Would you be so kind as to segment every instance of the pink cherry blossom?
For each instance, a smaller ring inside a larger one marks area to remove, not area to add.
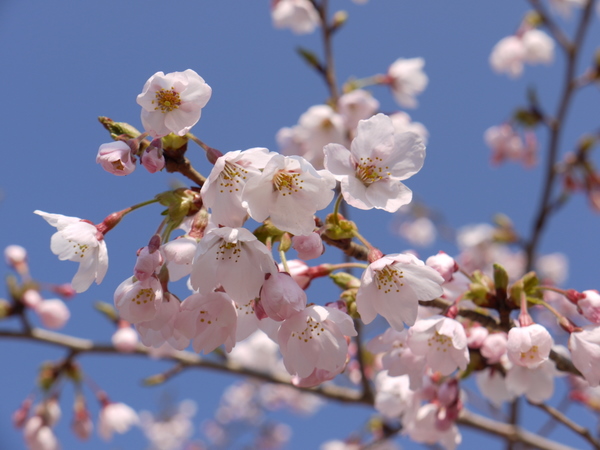
[[[210,86],[193,70],[188,69],[183,72],[173,72],[166,75],[162,72],[157,72],[145,83],[142,93],[137,96],[137,103],[142,106],[141,119],[145,129],[152,137],[160,137],[172,133],[183,136],[197,123],[201,115],[201,110],[208,102],[212,93]]]
[[[519,365],[515,365],[507,371],[505,382],[506,382],[506,387],[510,393],[517,397],[523,395],[529,400],[536,403],[541,403],[551,398],[554,392],[554,380],[559,374],[553,361],[546,360],[535,367],[527,367]]]
[[[188,235],[183,235],[165,244],[161,247],[161,251],[164,255],[165,262],[169,272],[169,280],[173,282],[178,280],[190,274],[192,269],[192,263],[197,250],[198,243],[198,239],[195,238]]]
[[[283,322],[278,332],[278,340],[286,369],[291,374],[303,378],[309,377],[315,369],[322,369],[331,373],[339,374],[345,368],[348,348],[346,336],[355,336],[356,332],[352,320],[347,314],[335,309],[319,306],[310,306],[304,310],[296,313]]]
[[[201,193],[204,206],[211,209],[211,221],[222,226],[238,227],[242,226],[248,215],[247,209],[242,203],[242,193],[247,181],[252,177],[260,174],[260,170],[264,168],[267,162],[274,153],[265,148],[252,148],[247,150],[229,152],[218,158],[206,181],[202,187]]]
[[[314,232],[304,236],[294,236],[292,239],[292,246],[298,253],[298,257],[303,260],[308,260],[317,258],[323,254],[324,248],[321,236],[317,233]]]
[[[38,415],[36,415],[29,418],[26,422],[23,428],[24,438],[25,441],[29,450],[60,450],[60,444],[51,427],[45,422],[43,418]]]
[[[69,310],[63,301],[59,299],[50,299],[48,300],[43,300],[35,306],[35,312],[39,315],[40,319],[45,327],[53,329],[59,329],[63,327],[70,318],[70,314]]]
[[[134,267],[134,276],[140,281],[145,281],[151,277],[162,265],[164,261],[164,257],[160,251],[158,251],[158,247],[160,244],[160,238],[156,235],[153,247],[152,245],[144,247],[139,251],[135,266]]]
[[[408,108],[415,108],[417,105],[416,96],[422,93],[428,84],[428,78],[423,69],[425,62],[423,58],[413,58],[409,59],[399,58],[389,67],[387,75],[392,92],[397,103],[402,106]]]
[[[99,149],[96,159],[96,163],[101,164],[103,169],[112,174],[119,176],[123,176],[132,173],[135,169],[135,158],[132,153],[130,146],[121,140],[108,143],[102,144]]]
[[[134,324],[150,320],[154,318],[163,300],[163,291],[160,283],[156,277],[152,277],[143,282],[131,277],[122,282],[115,291],[114,296],[114,304],[118,311],[122,319]]]
[[[29,308],[34,309],[44,300],[38,290],[33,289],[29,289],[24,292],[22,297],[22,301],[25,306]]]
[[[481,355],[487,359],[488,364],[497,364],[507,352],[507,346],[508,340],[507,335],[503,332],[499,332],[497,333],[493,333],[488,335],[483,342],[480,349]]]
[[[279,28],[288,28],[297,34],[303,34],[312,33],[320,24],[320,20],[319,15],[313,4],[308,0],[274,0],[271,13],[274,27]]]
[[[434,444],[439,443],[445,450],[453,450],[462,442],[462,437],[456,425],[452,425],[447,429],[441,430],[436,427],[438,419],[438,406],[432,403],[426,403],[419,408],[414,414],[406,414],[404,417],[402,434],[406,434],[414,441],[427,444]]]
[[[413,325],[417,317],[419,300],[431,300],[443,294],[441,286],[444,280],[435,270],[427,266],[413,255],[407,254],[391,254],[371,263],[362,275],[361,284],[356,297],[356,306],[363,322],[368,324],[374,320],[377,314],[382,315],[395,330],[400,331],[404,329],[404,324]]]
[[[5,260],[8,265],[13,268],[19,272],[21,272],[20,267],[27,266],[27,252],[25,248],[21,246],[17,245],[10,245],[5,248],[4,253]]]
[[[266,165],[261,175],[252,178],[247,182],[243,193],[243,200],[247,202],[250,215],[255,221],[262,222],[269,217],[274,226],[295,235],[308,235],[315,229],[314,216],[315,212],[326,208],[334,197],[335,178],[326,170],[317,171],[303,157],[295,156],[273,155]]]
[[[482,371],[477,372],[475,375],[475,379],[480,392],[487,399],[496,407],[500,409],[504,402],[513,400],[515,398],[515,394],[508,389],[505,376],[501,371],[494,369],[488,367]]]
[[[141,164],[151,173],[155,173],[163,169],[165,165],[165,161],[164,156],[162,150],[156,147],[150,147],[142,153],[141,158]]]
[[[466,334],[462,325],[456,320],[437,315],[425,319],[419,320],[409,330],[408,346],[415,355],[424,356],[427,360],[427,364],[433,371],[437,371],[444,375],[449,375],[457,369],[465,370],[470,360],[467,344]]]
[[[430,257],[426,260],[426,265],[433,268],[443,277],[446,282],[451,281],[454,273],[458,270],[458,266],[454,260],[454,259],[444,252],[440,251],[438,254]]]
[[[356,138],[352,142],[350,151],[338,144],[325,145],[325,166],[341,184],[342,193],[346,202],[357,208],[366,210],[375,208],[395,213],[401,206],[408,204],[412,199],[412,191],[401,182],[416,174],[424,164],[425,148],[419,137],[412,133],[395,134],[391,119],[383,114],[378,114],[369,119],[359,122]]]
[[[413,122],[409,114],[403,111],[399,111],[389,115],[390,118],[394,127],[395,132],[399,134],[407,132],[411,132],[416,134],[422,138],[424,145],[427,145],[429,134],[428,130],[422,123],[418,122]]]
[[[548,34],[538,29],[532,29],[525,31],[522,35],[522,39],[526,52],[525,59],[530,64],[549,64],[553,61],[554,55],[554,41]]]
[[[600,293],[596,290],[587,290],[582,293],[586,296],[578,301],[577,304],[578,309],[585,318],[592,322],[596,324],[600,324]]]
[[[211,229],[199,243],[191,274],[191,285],[202,294],[208,294],[220,285],[237,302],[245,303],[250,300],[256,298],[263,283],[265,274],[276,272],[276,266],[270,251],[249,231],[243,228],[234,228],[225,227]]]
[[[130,407],[123,403],[107,403],[102,408],[99,414],[98,425],[98,432],[101,438],[106,441],[110,441],[114,433],[122,434],[128,431],[133,425],[137,425],[139,422],[139,418],[136,412]]]
[[[401,417],[408,411],[415,408],[419,403],[416,396],[409,386],[409,380],[408,376],[390,376],[388,371],[382,371],[377,374],[375,382],[376,390],[375,401],[374,405],[376,410],[385,417],[391,419],[397,419]]]
[[[302,290],[289,274],[284,272],[269,274],[265,275],[265,281],[262,286],[260,293],[260,303],[267,316],[276,321],[282,321],[288,318],[294,314],[305,309],[307,301],[306,293]]]
[[[138,335],[134,329],[129,326],[122,326],[115,332],[111,338],[112,345],[120,352],[125,353],[130,353],[135,351],[137,347],[139,340]]]
[[[406,220],[401,223],[397,229],[398,234],[405,239],[412,245],[423,247],[427,247],[432,245],[436,238],[437,232],[435,224],[427,217],[419,217],[413,220]]]
[[[51,237],[51,250],[61,260],[68,260],[80,263],[79,269],[73,278],[72,285],[77,293],[85,292],[95,279],[97,285],[101,283],[108,269],[108,256],[103,234],[92,224],[79,218],[47,213],[37,210],[33,213],[40,215],[51,225],[57,228],[57,232]]]
[[[293,260],[288,260],[287,263],[288,269],[291,276],[302,289],[307,289],[313,279],[310,275],[310,268],[305,262],[300,260],[295,259]],[[283,271],[284,269],[282,265],[280,265],[278,270]]]
[[[596,326],[587,326],[581,331],[571,333],[569,340],[568,346],[572,356],[572,360],[574,365],[582,374],[589,384],[593,387],[600,385],[600,327]]]
[[[379,109],[379,103],[367,90],[357,89],[341,96],[338,102],[338,106],[339,112],[343,118],[346,127],[351,130],[355,130],[360,120],[366,120],[376,113]]]
[[[136,329],[143,344],[148,347],[158,348],[167,343],[174,348],[178,350],[182,350],[189,346],[190,340],[176,327],[182,313],[179,300],[173,295],[167,292],[154,317],[150,320],[141,322],[136,324]]]
[[[510,361],[514,364],[530,368],[535,368],[548,358],[554,342],[549,332],[542,325],[536,324],[523,327],[515,327],[510,330],[508,334],[507,349],[507,354]]]
[[[509,36],[500,40],[493,48],[489,60],[491,66],[494,71],[498,73],[507,73],[511,78],[515,78],[521,75],[523,70],[523,64],[526,54],[526,50],[521,39],[516,36]]]
[[[194,351],[208,354],[221,345],[225,345],[225,351],[230,352],[235,345],[237,316],[234,301],[224,292],[212,292],[205,294],[194,294],[186,298],[181,304],[181,312],[176,323],[176,327],[186,338],[191,339]]]

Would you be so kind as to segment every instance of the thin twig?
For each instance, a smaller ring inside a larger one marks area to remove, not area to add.
[[[538,408],[544,411],[554,418],[557,421],[561,423],[585,439],[596,449],[600,449],[600,442],[593,437],[588,429],[574,422],[558,410],[550,406],[543,403],[536,403],[529,401],[529,404]]]

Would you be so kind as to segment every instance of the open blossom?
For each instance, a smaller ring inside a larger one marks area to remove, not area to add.
[[[95,279],[97,285],[101,283],[108,269],[108,256],[103,234],[92,224],[79,218],[47,213],[37,210],[33,213],[40,215],[51,225],[57,228],[57,232],[51,237],[51,251],[62,260],[68,260],[80,263],[79,268],[72,281],[72,285],[77,293],[85,292]]]
[[[521,75],[523,70],[523,66],[525,62],[532,64],[548,63],[552,62],[554,53],[554,41],[547,34],[540,30],[536,29],[529,29],[518,35],[513,35],[503,38],[495,45],[489,58],[490,64],[495,72],[500,73],[507,73],[511,78],[515,78]]]
[[[367,120],[359,122],[356,138],[352,142],[350,151],[338,144],[330,144],[325,147],[325,166],[341,183],[341,189],[345,200],[354,207],[367,210],[374,208],[395,212],[402,206],[408,204],[412,199],[412,191],[401,182],[418,172],[423,165],[425,154],[425,147],[419,137],[413,133],[396,134],[390,118],[382,114],[378,114]]]
[[[310,0],[274,0],[271,13],[274,27],[279,28],[288,28],[297,34],[305,34],[313,32],[320,23],[319,14]]]
[[[463,325],[455,320],[438,315],[417,321],[414,326],[409,329],[408,345],[414,354],[426,357],[428,366],[444,375],[449,375],[457,369],[465,370],[470,360],[466,335]]]
[[[121,283],[114,292],[114,303],[122,319],[134,324],[151,320],[154,318],[163,300],[163,291],[159,280],[155,277],[151,277],[145,281],[139,281],[134,277],[130,277]]]
[[[209,85],[205,83],[204,79],[191,69],[187,69],[183,72],[173,72],[166,75],[162,72],[157,72],[145,83],[142,93],[137,96],[137,102],[142,108],[141,119],[146,131],[154,137],[160,137],[172,133],[183,136],[197,123],[201,115],[201,109],[207,104],[213,92]]]
[[[548,358],[554,342],[549,332],[542,325],[536,324],[523,327],[515,327],[510,330],[508,334],[507,349],[507,354],[510,361],[514,364],[530,368],[534,368],[538,366]]]
[[[213,292],[205,294],[194,294],[186,298],[181,304],[180,308],[183,313],[178,318],[175,326],[186,338],[191,339],[194,351],[208,354],[221,345],[225,345],[226,352],[230,352],[236,343],[236,329],[237,315],[233,300],[224,292]]]
[[[247,181],[243,194],[243,200],[247,202],[250,215],[255,221],[262,222],[269,217],[273,225],[278,228],[296,235],[308,235],[315,229],[314,213],[327,207],[334,197],[335,178],[326,170],[317,171],[304,158],[297,156],[286,157],[276,154],[269,161],[260,175]]]
[[[369,118],[377,112],[379,108],[379,103],[367,90],[357,89],[341,96],[338,102],[339,111],[343,118],[345,124],[348,129],[353,130],[356,128],[360,120],[365,120]]]
[[[426,146],[427,144],[429,134],[428,130],[422,123],[418,122],[413,122],[409,114],[403,111],[399,111],[389,115],[393,125],[396,133],[412,132],[420,136]]]
[[[377,374],[375,383],[376,387],[375,403],[374,406],[377,411],[385,417],[391,419],[398,419],[408,411],[415,408],[418,401],[414,392],[410,389],[408,376],[389,376],[388,371],[382,371]]]
[[[98,432],[101,438],[109,442],[115,432],[121,434],[126,432],[134,425],[139,424],[139,419],[137,413],[130,407],[123,403],[107,403],[102,408],[99,414],[98,425]]]
[[[108,143],[102,144],[99,149],[96,159],[96,163],[101,164],[102,168],[108,172],[115,175],[122,176],[132,173],[135,169],[135,159],[129,146],[129,145],[122,141],[116,141]]]
[[[600,383],[600,327],[596,326],[588,326],[581,331],[571,333],[568,346],[572,356],[573,363],[592,387],[597,387]]]
[[[504,123],[497,126],[493,126],[487,129],[484,134],[484,139],[486,143],[492,151],[491,159],[493,164],[499,164],[507,160],[520,161],[527,167],[533,166],[536,162],[537,150],[537,140],[534,134],[528,131],[525,132],[525,141],[519,134],[515,128],[511,123]]]
[[[404,324],[413,325],[417,317],[419,300],[431,300],[443,294],[441,285],[444,281],[443,277],[437,272],[412,255],[408,254],[391,254],[383,257],[371,263],[362,275],[361,284],[356,297],[356,306],[363,322],[368,324],[374,320],[377,314],[382,315],[396,331],[404,330]]]
[[[424,59],[419,57],[409,59],[399,58],[389,67],[387,75],[391,90],[394,97],[398,104],[407,108],[413,108],[417,106],[416,96],[422,93],[428,84],[428,78],[423,69],[425,63]]]
[[[346,314],[336,309],[319,306],[311,306],[296,313],[283,322],[278,332],[278,340],[286,369],[291,374],[303,378],[307,378],[317,369],[322,369],[333,374],[339,374],[345,368],[348,348],[346,336],[356,336],[356,331],[351,318]]]
[[[224,227],[210,230],[199,243],[191,272],[191,285],[203,295],[211,292],[220,285],[234,301],[244,304],[248,301],[257,297],[265,278],[265,273],[276,273],[276,266],[270,251],[249,231],[243,228],[234,228]]]
[[[201,190],[201,194],[204,206],[211,209],[211,221],[219,225],[233,227],[241,227],[248,216],[247,208],[242,204],[242,193],[247,181],[252,177],[260,174],[260,170],[264,168],[267,162],[274,153],[265,148],[252,148],[244,151],[235,151],[226,153],[218,158]]]
[[[198,243],[197,239],[188,235],[183,235],[165,244],[161,247],[161,251],[164,255],[165,262],[169,272],[169,279],[171,282],[176,281],[190,274],[192,269],[192,263],[197,250]]]

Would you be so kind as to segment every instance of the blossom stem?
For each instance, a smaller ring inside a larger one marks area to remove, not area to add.
[[[330,269],[333,273],[334,270],[338,270],[348,268],[355,268],[364,269],[368,268],[368,265],[363,263],[359,263],[345,262],[346,263],[332,264],[330,265]]]
[[[290,271],[287,263],[287,259],[284,251],[280,249],[279,252],[280,258],[285,272],[290,273]]]
[[[358,231],[354,230],[354,237],[355,237],[370,250],[374,248],[368,241],[368,240],[361,235]]]
[[[343,195],[340,193],[336,199],[333,210],[333,220],[335,224],[335,225],[339,226],[339,212],[342,200],[343,200]]]

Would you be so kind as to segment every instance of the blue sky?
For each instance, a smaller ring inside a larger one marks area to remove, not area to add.
[[[324,102],[327,94],[322,81],[294,54],[297,46],[321,51],[318,35],[299,36],[272,28],[267,1],[106,1],[102,2],[5,0],[0,5],[0,52],[3,107],[0,113],[4,159],[0,167],[0,249],[14,243],[27,247],[34,276],[46,282],[70,281],[77,265],[59,262],[48,248],[52,229],[32,212],[36,209],[99,221],[109,213],[150,198],[180,178],[166,173],[151,175],[139,168],[130,177],[112,177],[95,164],[97,147],[110,139],[95,118],[103,115],[141,127],[136,96],[152,73],[195,69],[213,89],[213,95],[193,132],[211,146],[226,151],[262,146],[276,151],[275,134],[282,126],[292,126],[310,106]],[[339,81],[381,73],[398,57],[424,57],[430,83],[411,116],[428,127],[430,137],[424,169],[407,183],[418,199],[441,213],[451,227],[487,221],[498,211],[510,215],[519,231],[528,232],[540,192],[541,168],[527,170],[512,163],[492,169],[482,135],[487,128],[508,118],[516,106],[524,105],[527,87],[536,86],[543,106],[554,112],[564,63],[560,53],[551,66],[526,67],[524,77],[515,81],[492,73],[487,56],[496,42],[516,30],[527,7],[527,1],[377,1],[359,7],[349,0],[331,0],[332,10],[348,10],[348,24],[336,37],[334,46]],[[163,389],[181,399],[191,397],[200,404],[196,423],[210,416],[222,390],[233,378],[196,371],[185,373],[163,388],[140,388],[139,379],[168,368],[168,364],[124,357],[84,356],[80,363],[113,398],[141,409],[157,410]],[[114,288],[131,273],[137,249],[145,244],[159,223],[160,208],[152,206],[130,215],[106,237],[111,265],[104,281],[69,303],[73,317],[64,332],[107,342],[113,330],[91,307],[96,300],[111,302]],[[569,286],[579,290],[598,288],[598,216],[591,212],[584,198],[575,196],[552,222],[542,241],[542,252],[564,252],[570,258]],[[22,448],[21,438],[8,422],[11,414],[33,387],[39,361],[64,356],[59,349],[1,339],[0,356],[3,360],[0,414],[0,448]],[[326,439],[346,437],[351,429],[360,428],[371,411],[333,405],[313,419],[290,420],[295,429],[290,449],[313,448]],[[577,95],[560,151],[567,152],[581,133],[598,128],[598,87],[589,87]],[[363,233],[387,253],[402,251],[410,245],[388,231],[393,216],[382,212],[355,215]],[[68,431],[70,406],[67,393],[58,434],[65,448],[80,448]],[[108,448],[142,448],[141,434],[137,431],[116,439]],[[372,89],[386,113],[398,109],[388,92],[382,87]],[[210,170],[201,150],[192,146],[187,155],[205,175]],[[423,258],[442,249],[452,254],[456,251],[452,243],[440,242],[422,252]],[[597,25],[585,43],[588,56],[600,37]],[[94,436],[85,448],[107,448]],[[465,435],[466,444],[480,442],[475,434]],[[537,134],[542,145],[547,141],[544,132]]]

